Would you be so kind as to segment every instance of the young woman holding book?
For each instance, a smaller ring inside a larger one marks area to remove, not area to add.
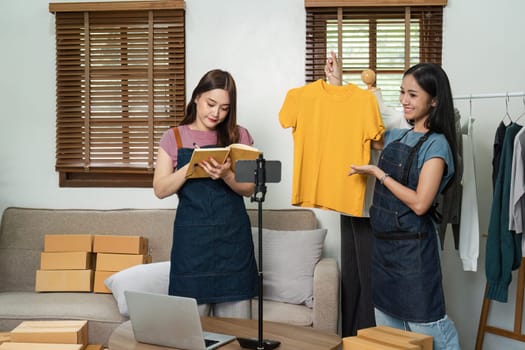
[[[375,184],[373,203],[370,209],[370,223],[375,237],[372,264],[372,290],[376,324],[390,326],[433,336],[435,350],[460,348],[456,329],[452,320],[446,315],[436,227],[434,204],[439,193],[451,182],[455,180],[456,157],[457,151],[455,121],[452,96],[448,77],[441,67],[435,64],[421,63],[410,68],[404,73],[400,90],[400,99],[405,118],[412,125],[412,129],[391,129],[386,131],[381,141],[373,143],[373,148],[382,149],[378,165],[350,165],[349,176],[373,176],[377,179]],[[340,66],[333,54],[328,60],[325,69],[331,84],[340,85]]]
[[[155,195],[162,199],[177,193],[179,201],[175,218],[171,258],[169,294],[196,298],[203,316],[251,318],[251,299],[257,295],[257,271],[250,222],[246,210],[243,196],[251,196],[255,185],[250,183],[238,183],[231,168],[231,158],[221,163],[212,158],[200,162],[199,166],[207,173],[208,177],[192,179],[187,178],[188,163],[195,148],[212,147],[224,147],[234,143],[253,145],[253,140],[247,129],[237,125],[236,110],[236,86],[233,78],[228,72],[216,69],[208,72],[203,76],[194,90],[186,109],[186,114],[179,126],[167,130],[160,140],[153,183]]]

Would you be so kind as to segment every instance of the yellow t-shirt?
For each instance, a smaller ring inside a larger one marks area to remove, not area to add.
[[[371,91],[364,90],[352,84],[341,86],[329,85],[321,79],[302,87],[290,89],[278,115],[282,128],[292,128],[294,144],[294,156],[292,198],[292,205],[319,208],[336,211],[355,216],[362,216],[364,199],[366,188],[366,175],[348,175],[351,164],[358,165],[368,164],[370,160],[371,140],[379,140],[384,130],[376,98]]]

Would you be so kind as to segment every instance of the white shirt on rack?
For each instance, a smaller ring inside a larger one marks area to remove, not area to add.
[[[477,265],[479,254],[479,235],[480,237],[479,223],[478,202],[476,184],[475,161],[473,142],[472,126],[474,118],[470,116],[462,125],[463,163],[462,191],[459,247],[459,253],[464,271],[477,271]]]
[[[510,197],[509,208],[509,230],[515,231],[518,234],[524,232],[525,206],[525,169],[524,165],[525,159],[525,128],[522,128],[515,137],[514,142],[514,150],[511,171]],[[525,248],[525,241],[522,237],[522,256],[524,256]]]

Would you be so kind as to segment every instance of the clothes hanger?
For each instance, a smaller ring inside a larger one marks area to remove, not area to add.
[[[514,123],[510,115],[508,110],[509,106],[510,97],[509,97],[508,93],[506,93],[505,102],[505,114],[502,119],[502,122],[504,122],[506,117],[507,118],[508,118],[509,122],[508,124],[504,124],[507,125]]]
[[[474,119],[472,113],[472,96],[471,94],[468,98],[469,104],[469,110],[464,121],[460,119],[461,127],[461,134],[464,135],[470,135],[471,131],[471,125]]]

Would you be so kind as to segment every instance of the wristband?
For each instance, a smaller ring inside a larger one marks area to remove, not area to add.
[[[388,173],[384,173],[384,174],[379,180],[380,184],[383,185],[386,178],[390,176]]]

